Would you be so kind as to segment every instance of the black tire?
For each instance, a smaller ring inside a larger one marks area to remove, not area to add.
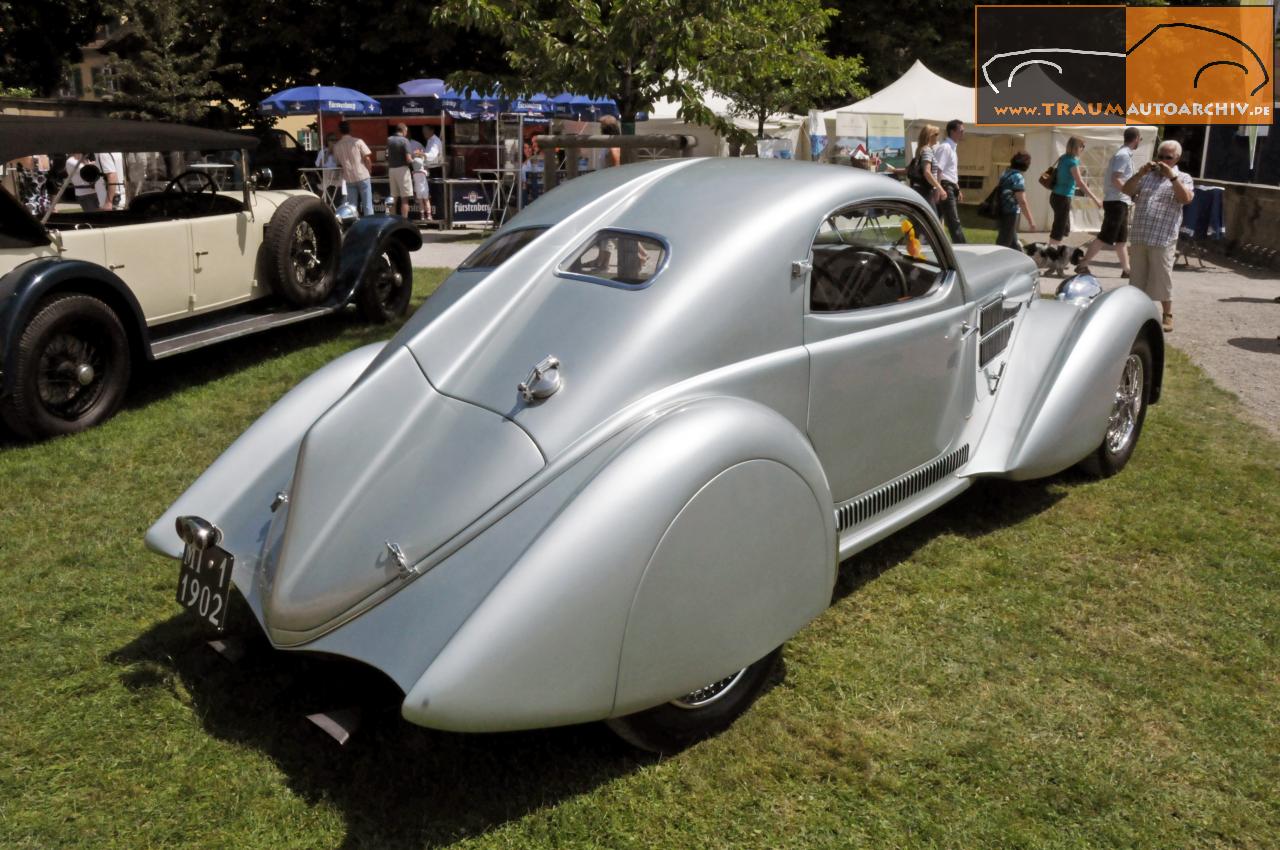
[[[1099,447],[1079,464],[1086,474],[1100,478],[1110,477],[1123,469],[1133,454],[1141,432],[1150,400],[1153,375],[1153,359],[1150,346],[1144,334],[1140,334],[1135,340],[1128,355],[1115,396],[1115,403],[1109,418],[1107,431]]]
[[[412,263],[407,249],[399,240],[391,239],[383,245],[382,251],[372,259],[360,282],[357,297],[357,304],[362,316],[371,323],[385,323],[403,316],[407,311],[411,300],[413,285]]]
[[[673,701],[643,711],[605,721],[612,731],[637,748],[660,754],[673,754],[726,729],[755,702],[772,680],[781,663],[782,647],[778,647],[763,658],[734,675]]]
[[[127,334],[117,314],[98,298],[79,294],[55,295],[40,304],[20,336],[12,366],[14,377],[13,392],[0,401],[0,415],[11,429],[23,437],[36,438],[79,432],[106,420],[117,411],[127,391],[131,370],[131,354]]]
[[[339,260],[341,236],[336,217],[317,197],[294,196],[287,199],[275,212],[267,226],[264,238],[264,254],[271,283],[275,291],[291,304],[300,307],[315,305],[328,299],[335,285]]]

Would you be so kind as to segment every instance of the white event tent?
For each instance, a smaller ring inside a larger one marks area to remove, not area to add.
[[[959,176],[965,203],[978,204],[994,186],[1015,151],[1026,150],[1033,160],[1026,177],[1028,201],[1038,226],[1046,231],[1052,216],[1049,206],[1049,192],[1040,186],[1035,178],[1065,152],[1068,137],[1075,135],[1083,138],[1087,145],[1081,164],[1088,184],[1101,198],[1110,157],[1122,143],[1124,127],[1015,125],[1003,126],[975,126],[976,108],[975,89],[943,79],[918,60],[900,78],[879,91],[857,102],[822,113],[829,139],[835,140],[836,113],[846,112],[902,115],[906,133],[908,157],[914,153],[919,130],[926,124],[936,124],[945,135],[945,123],[956,118],[966,123],[966,139],[960,146]],[[1078,196],[1073,205],[1073,227],[1095,230],[1101,223],[1101,211],[1084,196]],[[1142,125],[1143,143],[1135,154],[1135,165],[1150,158],[1156,134],[1154,127]]]
[[[681,133],[695,136],[699,141],[693,152],[695,156],[722,156],[728,153],[727,143],[710,128],[702,125],[687,123],[678,117],[682,102],[663,99],[657,102],[650,112],[648,121],[637,127],[637,132],[656,133]],[[803,117],[795,115],[775,115],[765,126],[766,135],[793,140],[793,150],[799,150],[802,138],[801,132]],[[758,128],[755,121],[749,118],[732,116],[732,101],[716,92],[707,89],[703,94],[703,102],[715,115],[725,118],[730,118],[735,125],[754,134]]]

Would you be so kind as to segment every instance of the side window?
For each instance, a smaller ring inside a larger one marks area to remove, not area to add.
[[[862,205],[837,212],[822,223],[812,248],[810,308],[814,312],[839,312],[903,302],[928,294],[942,281],[944,268],[941,257],[930,233],[918,215],[901,208],[869,205]]]
[[[586,277],[606,283],[637,287],[645,285],[663,269],[666,258],[666,247],[657,239],[646,235],[620,231],[605,230],[596,234],[557,270],[563,274]]]

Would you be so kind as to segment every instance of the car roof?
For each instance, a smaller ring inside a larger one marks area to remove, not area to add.
[[[234,150],[255,148],[258,143],[256,139],[232,133],[159,122],[77,117],[13,116],[0,116],[0,163],[36,153],[61,153],[80,151],[143,152],[184,150]]]

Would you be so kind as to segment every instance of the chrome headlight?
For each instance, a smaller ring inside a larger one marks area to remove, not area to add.
[[[1074,304],[1080,307],[1085,308],[1104,291],[1096,277],[1090,274],[1078,274],[1064,280],[1059,286],[1056,292],[1056,299]]]
[[[353,204],[345,203],[335,209],[335,214],[340,225],[345,228],[354,223],[359,217],[357,208]]]

